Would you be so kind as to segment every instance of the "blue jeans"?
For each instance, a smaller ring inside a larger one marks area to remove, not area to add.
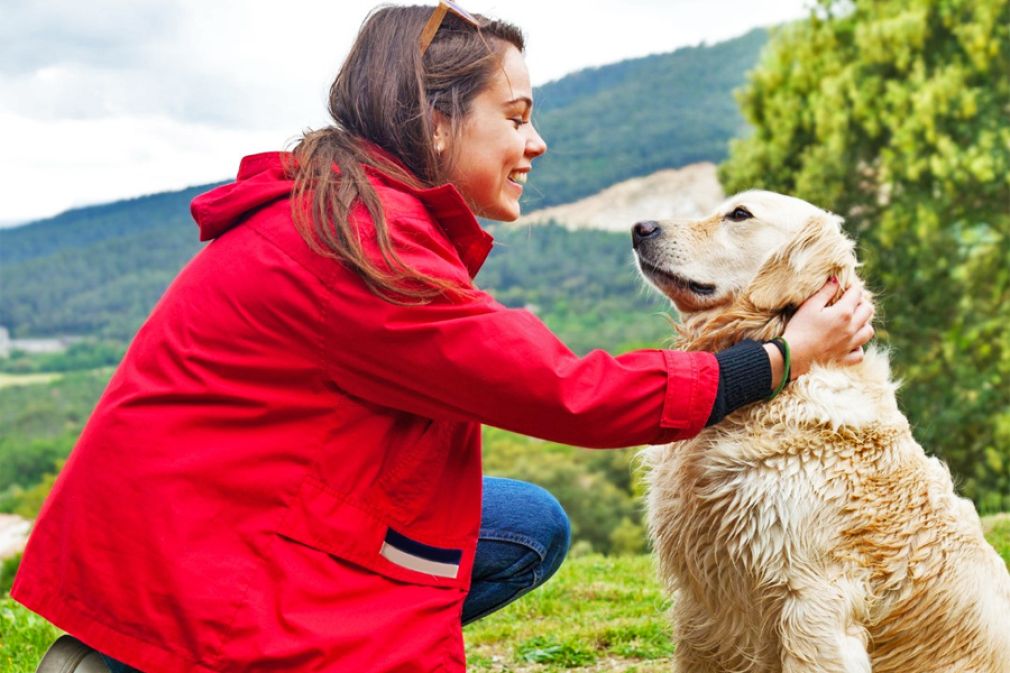
[[[491,477],[484,477],[482,519],[469,593],[463,605],[462,620],[464,626],[499,609],[540,585],[550,578],[560,566],[570,546],[570,525],[567,515],[554,497],[541,487],[515,480]],[[140,672],[105,656],[111,673],[138,673]]]
[[[550,578],[560,566],[570,546],[570,524],[566,514],[553,495],[537,485],[509,479],[484,477],[482,519],[472,576],[471,587],[463,607],[462,623],[468,624],[497,610],[540,585]]]

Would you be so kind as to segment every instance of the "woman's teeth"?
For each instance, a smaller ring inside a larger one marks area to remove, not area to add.
[[[518,184],[522,185],[526,184],[527,180],[527,172],[522,172],[517,171],[509,174],[508,179]]]

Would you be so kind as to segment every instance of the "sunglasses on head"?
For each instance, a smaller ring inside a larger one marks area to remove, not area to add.
[[[420,54],[423,56],[433,40],[447,13],[451,12],[465,22],[476,28],[480,28],[481,24],[478,19],[451,0],[441,0],[435,8],[422,31],[420,36],[419,43]]]

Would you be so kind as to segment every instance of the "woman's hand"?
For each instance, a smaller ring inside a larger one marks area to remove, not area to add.
[[[874,312],[872,304],[864,298],[863,285],[858,281],[851,286],[835,304],[827,306],[837,289],[837,279],[832,278],[821,289],[802,304],[789,322],[783,336],[789,344],[791,353],[791,378],[795,378],[807,372],[814,362],[836,361],[846,365],[858,364],[863,358],[863,346],[873,337],[874,331],[871,322]],[[765,347],[771,357],[773,386],[781,379],[783,363],[777,348],[768,343]]]

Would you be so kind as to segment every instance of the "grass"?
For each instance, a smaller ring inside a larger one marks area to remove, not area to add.
[[[47,647],[61,632],[40,617],[25,609],[6,596],[0,597],[0,673],[23,673],[34,671],[37,664]]]
[[[464,629],[469,670],[503,672],[561,671],[576,668],[587,672],[606,671],[669,672],[674,648],[666,615],[670,605],[657,584],[651,556],[611,557],[591,555],[567,561],[556,576],[543,587],[487,618]]]
[[[984,517],[982,519],[983,530],[987,539],[993,546],[1010,568],[1010,513],[1003,513]]]
[[[666,615],[670,605],[656,582],[651,556],[606,557],[590,555],[567,560],[557,575],[543,587],[464,630],[470,672],[515,673],[553,673],[576,668],[582,673],[670,673],[674,648]],[[49,643],[57,637],[58,630],[3,595],[0,599],[0,673],[22,673],[33,670]],[[1010,513],[982,518],[987,538],[1010,567]]]

